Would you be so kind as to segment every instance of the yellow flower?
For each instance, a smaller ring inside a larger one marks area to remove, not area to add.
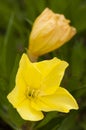
[[[23,54],[20,61],[19,68],[17,73],[16,80],[15,88],[9,94],[7,97],[9,101],[17,110],[22,118],[26,120],[37,121],[43,119],[44,115],[43,115],[42,111],[46,112],[51,111],[56,111],[68,113],[71,109],[78,109],[78,106],[76,101],[68,91],[64,88],[60,87],[60,83],[63,77],[64,73],[65,70],[68,65],[68,63],[64,61],[62,61],[56,58],[50,59],[52,60],[47,60],[40,62],[31,63],[26,54]]]
[[[64,15],[60,14],[57,14],[51,11],[50,9],[46,8],[42,13],[40,16],[38,16],[33,25],[32,31],[30,35],[29,44],[29,52],[28,52],[30,57],[34,58],[35,56],[35,58],[39,56],[54,50],[55,49],[59,48],[61,46],[66,42],[72,38],[75,34],[76,33],[76,29],[68,24],[71,22],[65,18]]]

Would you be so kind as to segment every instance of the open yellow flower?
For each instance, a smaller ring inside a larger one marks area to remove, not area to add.
[[[50,60],[46,60],[41,62],[31,63],[26,54],[23,54],[21,58],[18,71],[16,77],[16,84],[14,89],[9,94],[7,97],[9,101],[17,110],[22,118],[26,120],[37,121],[43,119],[44,115],[43,115],[42,111],[46,112],[51,111],[56,111],[68,113],[71,109],[78,109],[78,106],[76,101],[68,91],[64,88],[60,87],[60,83],[63,77],[64,73],[65,70],[68,65],[68,63],[64,61],[62,61],[56,58],[54,58]]]
[[[51,11],[51,10],[47,8],[41,13],[42,14],[38,16],[33,25],[32,31],[30,35],[29,42],[29,52],[28,52],[30,57],[34,58],[39,57],[39,56],[49,52],[60,47],[61,46],[66,42],[72,38],[75,34],[76,33],[76,29],[68,24],[71,22],[65,18],[64,15],[60,14],[57,14]]]

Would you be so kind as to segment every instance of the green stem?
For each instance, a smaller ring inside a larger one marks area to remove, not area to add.
[[[6,58],[7,54],[6,56],[7,49],[8,41],[11,31],[13,23],[14,18],[14,14],[12,13],[10,17],[8,25],[6,34],[4,40],[3,48],[2,55],[3,59],[2,59],[4,71],[6,72]],[[10,50],[9,49],[9,51],[10,51]]]

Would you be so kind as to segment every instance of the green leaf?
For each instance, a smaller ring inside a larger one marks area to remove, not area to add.
[[[42,120],[44,121],[39,122],[37,126],[36,127],[37,129],[45,125],[51,120],[56,117],[57,117],[57,112],[51,112],[47,113],[44,119]]]
[[[86,10],[86,1],[85,0],[81,1],[83,0],[78,0],[74,1],[70,1],[70,6],[69,4],[70,8],[70,15],[72,19],[73,25],[77,28],[78,32],[84,31],[86,28],[86,21],[85,23],[86,19],[86,12],[85,14]]]
[[[4,72],[5,74],[7,71],[7,67],[6,69],[7,66],[6,61],[7,53],[7,49],[9,36],[11,32],[12,26],[13,24],[14,14],[12,14],[9,21],[7,31],[4,39],[2,51],[2,55],[1,53],[2,59],[1,60]]]
[[[84,46],[81,41],[81,43],[79,42],[77,42],[74,46],[72,50],[71,61],[71,66],[72,76],[77,78],[78,79],[82,78],[82,76],[85,70],[85,66],[86,52]]]
[[[73,114],[69,114],[69,116],[64,119],[60,125],[61,126],[57,129],[60,130],[72,130],[73,126],[75,125],[76,119],[76,113],[71,113]]]

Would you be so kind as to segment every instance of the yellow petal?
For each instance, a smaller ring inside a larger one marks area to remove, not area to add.
[[[42,119],[43,119],[44,116],[43,115],[41,111],[38,111],[32,108],[31,105],[30,101],[27,99],[28,100],[24,100],[18,107],[17,110],[21,117],[26,120],[34,121],[38,121]]]
[[[50,60],[46,60],[39,62],[34,63],[35,66],[36,64],[36,66],[42,74],[44,77],[51,71],[53,67],[60,63],[61,60],[55,57],[54,58]]]
[[[41,73],[40,72],[34,64],[30,62],[30,61],[27,55],[25,54],[24,53],[20,61],[19,70],[23,77],[23,79],[26,83],[28,88],[29,87],[38,88],[40,85],[41,77]],[[18,84],[19,83],[18,80],[20,79],[16,78],[16,83]]]
[[[59,87],[55,93],[56,94],[52,94],[52,95],[37,97],[39,98],[32,102],[33,109],[34,108],[38,110],[47,111],[45,112],[50,111],[56,111],[63,112],[67,113],[68,112],[72,109],[76,109],[77,110],[78,109],[78,105],[76,101],[73,97],[66,89]]]
[[[20,103],[24,101],[23,100],[27,97],[25,97],[25,91],[23,91],[23,87],[21,85],[21,88],[16,87],[9,93],[7,97],[10,103],[16,108],[17,108]]]
[[[22,74],[20,68],[19,68],[17,73],[16,80],[16,87],[11,91],[7,97],[10,103],[15,107],[16,107],[26,98],[25,95],[25,94],[27,90],[27,86],[26,82],[25,82]]]
[[[60,14],[57,14],[50,10],[51,9],[46,8],[37,18],[34,23],[33,26],[29,41],[29,56],[32,55],[35,57],[39,56],[54,50],[55,49],[59,48],[61,46],[66,42],[72,38],[75,34],[76,33],[76,29],[68,24],[71,22],[65,18],[64,15]]]
[[[64,61],[62,61],[56,58],[54,58],[51,60],[44,61],[42,62],[36,63],[36,65],[40,71],[44,74],[44,76],[41,83],[41,89],[40,87],[41,93],[39,94],[44,95],[48,95],[49,93],[49,95],[54,93],[59,86],[64,75],[65,70],[68,65],[68,63]]]
[[[23,54],[21,58],[20,63],[16,77],[16,85],[15,83],[16,87],[12,90],[12,93],[11,91],[7,97],[10,103],[15,107],[16,107],[26,98],[28,89],[32,87],[33,88],[38,88],[40,85],[41,78],[41,74],[38,69],[34,66],[35,65],[31,63],[28,58],[26,54]]]
[[[42,89],[41,87],[42,91],[46,94],[50,94],[49,95],[54,93],[59,86],[64,75],[65,70],[68,65],[65,61],[63,61],[59,62],[55,67],[54,65],[54,69],[53,67],[49,74],[45,77],[42,83]]]

